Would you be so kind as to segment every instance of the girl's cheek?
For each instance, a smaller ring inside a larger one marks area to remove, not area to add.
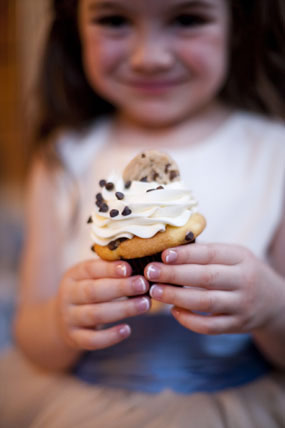
[[[223,37],[218,36],[204,39],[202,38],[191,42],[191,46],[186,43],[182,44],[178,53],[181,60],[184,64],[193,74],[198,76],[216,79],[220,76],[224,75],[225,71],[227,68],[227,47]]]
[[[96,70],[100,70],[107,73],[113,69],[119,62],[124,54],[124,50],[120,43],[115,40],[107,41],[103,39],[105,38],[92,37],[88,44],[85,45],[84,56],[89,68],[96,68]]]

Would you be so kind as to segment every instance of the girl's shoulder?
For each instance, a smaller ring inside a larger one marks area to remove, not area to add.
[[[266,142],[270,141],[274,145],[281,145],[285,150],[285,126],[281,119],[280,120],[272,118],[267,117],[260,114],[251,113],[243,111],[236,112],[237,121],[240,126],[244,136],[247,140],[252,141],[253,143],[257,141],[262,142]]]
[[[87,168],[98,151],[106,141],[108,133],[110,129],[110,119],[105,118],[97,120],[83,129],[79,130],[60,130],[54,140],[57,155],[66,170],[76,176],[81,174]]]

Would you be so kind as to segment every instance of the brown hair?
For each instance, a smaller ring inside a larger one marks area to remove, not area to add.
[[[285,59],[284,28],[285,6],[284,0],[228,0],[232,17],[232,28],[230,44],[230,66],[228,78],[221,92],[221,98],[233,106],[281,118],[285,117],[284,107],[285,87]],[[37,132],[37,141],[43,141],[60,127],[80,129],[97,117],[114,112],[114,107],[95,93],[88,83],[84,74],[81,57],[81,48],[77,25],[77,18],[78,0],[53,0],[53,18],[48,36],[40,72],[39,87],[39,93],[40,115]]]
[[[285,36],[285,28],[284,24],[285,16],[285,0],[229,0],[232,16],[232,22],[230,58],[230,67],[227,80],[221,94],[224,100],[236,107],[284,119],[285,115],[284,103],[285,91],[285,46],[284,42]]]

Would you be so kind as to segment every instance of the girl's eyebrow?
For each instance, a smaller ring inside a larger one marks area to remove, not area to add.
[[[121,7],[123,6],[118,4],[118,3],[110,1],[106,1],[102,0],[103,1],[96,1],[90,2],[89,6],[88,7],[89,11],[93,11],[111,9]]]
[[[173,5],[173,9],[177,9],[192,8],[202,7],[213,8],[215,7],[215,2],[212,0],[185,0],[187,1],[177,2],[177,3]]]
[[[174,4],[171,8],[176,9],[192,8],[201,7],[214,8],[215,6],[213,0],[187,0],[180,3],[178,2]],[[89,7],[88,7],[90,11],[104,10],[108,9],[119,8],[117,7],[123,8],[123,4],[121,4],[107,0],[95,0],[97,1],[90,2]]]

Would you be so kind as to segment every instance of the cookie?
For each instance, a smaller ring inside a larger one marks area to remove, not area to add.
[[[176,163],[168,154],[153,150],[144,151],[138,155],[128,164],[123,173],[123,178],[125,183],[129,183],[135,180],[136,181],[152,182],[154,181],[160,184],[167,184],[176,181],[180,180],[180,175],[178,167]]]

